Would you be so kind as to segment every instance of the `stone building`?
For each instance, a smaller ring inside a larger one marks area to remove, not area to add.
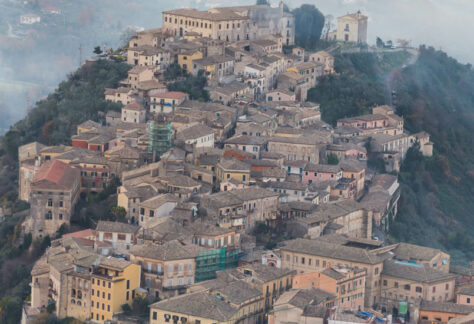
[[[279,8],[272,8],[266,5],[258,6],[239,6],[233,7],[213,8],[206,11],[199,11],[195,9],[176,9],[163,12],[163,30],[171,33],[182,38],[186,32],[194,32],[203,37],[230,42],[234,42],[244,40],[256,40],[265,38],[269,35],[282,35],[283,41],[286,45],[294,45],[294,19],[293,15],[284,12],[282,3]]]
[[[34,237],[40,237],[53,234],[64,224],[68,225],[76,203],[79,197],[81,180],[80,175],[80,170],[65,163],[58,160],[45,162],[40,168],[31,182],[30,205],[30,213],[23,226],[27,233],[32,233]]]

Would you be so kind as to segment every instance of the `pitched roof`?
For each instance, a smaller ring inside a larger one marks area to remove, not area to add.
[[[430,311],[450,313],[459,314],[463,314],[467,315],[474,311],[474,306],[457,304],[449,302],[439,302],[424,300],[422,300],[420,306],[420,310],[426,311]]]
[[[450,280],[454,280],[457,276],[452,274],[435,270],[428,266],[427,265],[413,264],[406,262],[397,261],[391,260],[385,260],[383,267],[382,274],[411,281],[427,283],[441,281]]]
[[[256,136],[241,135],[238,135],[230,138],[225,141],[226,144],[250,145],[262,145],[268,140],[264,137]]]
[[[221,322],[230,320],[233,315],[239,311],[239,309],[232,306],[218,297],[207,292],[200,291],[195,293],[186,294],[175,297],[150,305],[150,308],[154,309],[158,309],[175,313],[189,315]]]
[[[177,91],[169,91],[171,92],[166,92],[164,93],[151,95],[150,97],[156,98],[169,99],[181,99],[186,98],[190,95],[188,94],[183,92]]]
[[[105,221],[99,221],[96,228],[96,231],[108,232],[119,233],[135,233],[138,231],[138,227],[134,225],[119,222]]]
[[[203,124],[197,124],[199,125],[194,125],[177,131],[176,138],[182,140],[191,140],[210,135],[210,134],[214,134],[214,130],[207,126]]]
[[[225,159],[221,159],[221,160],[218,164],[223,170],[238,171],[246,172],[250,172],[251,167],[247,164],[236,159],[232,158],[231,159],[223,158]]]
[[[392,251],[395,255],[396,259],[408,261],[413,260],[418,260],[429,261],[433,259],[437,255],[442,252],[441,250],[412,244],[406,243],[399,243],[393,251]]]
[[[278,193],[273,192],[273,191],[258,187],[254,186],[242,189],[237,189],[229,191],[232,194],[243,201],[244,201],[267,198],[272,197],[278,196]]]
[[[333,173],[337,173],[341,171],[341,167],[338,165],[314,164],[316,163],[307,163],[305,167],[304,168],[305,171],[314,172]]]
[[[459,290],[458,294],[466,295],[470,296],[474,296],[474,285],[468,287],[466,287]]]
[[[132,110],[141,111],[146,109],[141,104],[134,102],[131,103],[126,105],[127,106],[122,107],[122,110]]]
[[[314,288],[308,289],[302,289],[297,291],[291,298],[288,302],[289,304],[299,308],[303,308],[308,305],[318,305],[334,299],[336,296],[330,293],[320,289]]]
[[[382,262],[383,258],[372,252],[362,249],[353,247],[343,246],[337,244],[325,242],[318,240],[302,239],[297,239],[284,242],[286,244],[280,249],[283,250],[312,255],[326,257],[346,261],[360,262],[366,264],[377,264]]]
[[[128,267],[128,266],[132,264],[128,261],[121,259],[113,257],[105,257],[107,258],[102,258],[99,263],[99,266],[107,268],[114,270],[118,270],[121,271]]]
[[[32,181],[32,185],[37,189],[42,188],[49,189],[67,190],[72,189],[74,184],[75,180],[79,179],[80,175],[80,170],[69,165],[59,160],[55,160],[53,161],[49,161],[43,164],[35,175]]]
[[[166,242],[162,245],[148,244],[140,245],[136,245],[131,248],[130,253],[133,255],[156,260],[165,261],[187,259],[192,259],[197,257],[200,252],[206,251],[206,249],[202,247],[196,245],[190,244],[186,245],[182,243],[177,240],[171,240],[173,241]]]

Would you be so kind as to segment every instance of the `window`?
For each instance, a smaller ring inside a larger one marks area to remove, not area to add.
[[[411,285],[407,284],[405,286],[404,284],[404,289],[408,291],[410,291],[410,286]]]
[[[53,205],[52,199],[48,199],[48,207],[52,207]]]
[[[106,299],[111,300],[111,295],[112,294],[108,293],[108,298]]]
[[[131,281],[127,280],[126,285],[126,289],[130,289],[130,282]]]
[[[305,259],[303,256],[301,259],[301,264],[305,264]]]
[[[421,293],[422,291],[422,287],[418,287],[420,286],[416,287],[415,289],[417,293]]]
[[[387,280],[383,280],[383,286],[387,286]]]
[[[470,304],[471,300],[469,297],[467,298],[466,299],[466,303],[469,304]]]
[[[397,288],[398,288],[398,282],[394,282],[394,287]]]
[[[63,207],[63,201],[59,201],[59,207]]]
[[[129,291],[127,291],[126,294],[126,299],[128,302],[129,298]]]
[[[433,293],[436,292],[436,287],[434,287],[436,286],[432,287],[432,291]]]
[[[447,291],[448,289],[449,291],[449,284],[447,283],[445,287]]]
[[[157,312],[154,311],[152,314],[152,319],[155,320],[157,319]]]

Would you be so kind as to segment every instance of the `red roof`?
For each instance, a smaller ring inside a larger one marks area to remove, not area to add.
[[[128,104],[121,109],[125,109],[140,110],[142,110],[144,109],[143,105],[140,104],[136,102],[131,102],[133,103]]]
[[[38,171],[32,181],[33,186],[50,184],[54,187],[60,187],[64,189],[71,188],[73,184],[75,179],[80,177],[80,173],[79,169],[73,167],[59,160],[55,160],[53,161],[49,161],[43,164]]]
[[[190,96],[186,93],[178,91],[172,91],[170,92],[164,92],[166,93],[152,95],[151,97],[167,99],[182,99],[187,97]]]
[[[91,229],[85,229],[87,230],[78,231],[71,233],[65,234],[64,233],[63,238],[83,238],[93,236],[95,236],[95,230]]]

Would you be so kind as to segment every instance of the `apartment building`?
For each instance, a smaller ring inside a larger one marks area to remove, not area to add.
[[[115,313],[122,312],[122,305],[127,304],[131,305],[135,296],[138,296],[140,285],[141,270],[139,266],[124,260],[109,257],[107,258],[102,258],[92,274],[91,281],[91,319],[97,323],[104,323],[111,320]]]

